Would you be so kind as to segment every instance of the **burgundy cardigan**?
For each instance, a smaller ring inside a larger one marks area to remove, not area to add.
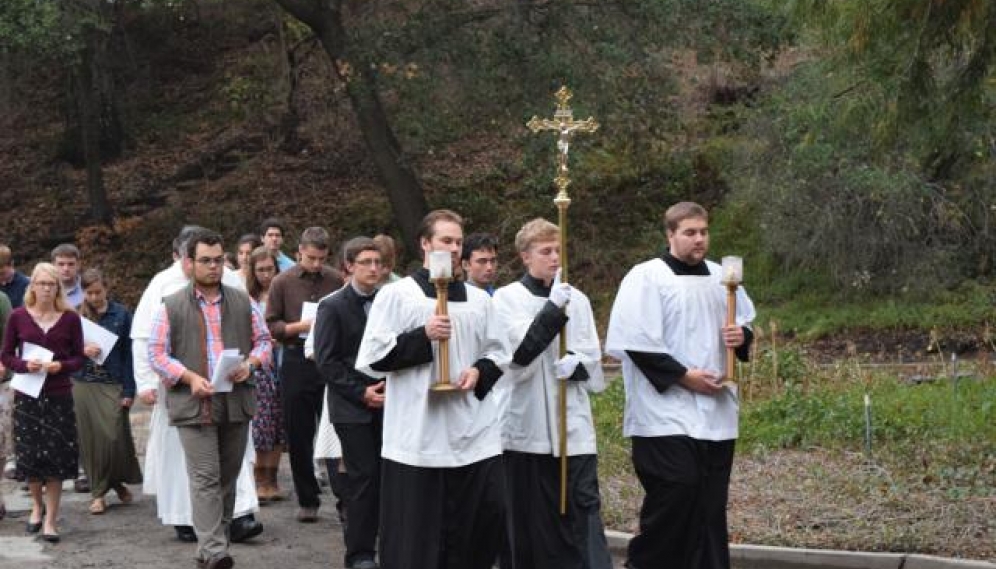
[[[3,344],[0,350],[0,361],[15,373],[27,373],[27,362],[20,358],[20,348],[24,342],[34,343],[53,352],[53,361],[61,361],[62,367],[59,373],[47,375],[41,394],[57,396],[71,394],[72,384],[70,376],[82,368],[86,360],[83,350],[83,336],[80,316],[71,310],[65,311],[47,333],[42,330],[23,306],[11,311],[3,339]]]

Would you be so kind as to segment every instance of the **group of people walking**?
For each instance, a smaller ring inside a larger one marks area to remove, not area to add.
[[[301,524],[317,521],[321,502],[314,458],[323,438],[337,448],[327,472],[342,522],[346,567],[360,569],[595,569],[612,567],[601,517],[595,427],[588,395],[605,389],[601,348],[590,299],[560,277],[560,228],[544,219],[531,220],[518,231],[513,248],[524,269],[521,278],[499,288],[495,282],[499,243],[489,234],[464,235],[463,219],[451,210],[435,210],[425,217],[418,233],[423,265],[404,279],[394,274],[394,242],[384,236],[351,238],[340,248],[338,268],[329,267],[330,238],[322,227],[310,227],[300,235],[295,262],[280,251],[285,227],[274,219],[238,241],[233,268],[227,268],[223,237],[207,229],[187,226],[174,241],[174,265],[153,277],[131,320],[126,309],[107,300],[107,286],[99,276],[84,272],[85,306],[76,315],[55,266],[39,263],[29,280],[25,306],[10,313],[2,346],[2,364],[17,374],[46,373],[39,397],[15,393],[16,475],[28,482],[35,504],[27,528],[55,538],[61,480],[75,477],[81,459],[92,487],[91,513],[102,513],[112,489],[123,503],[132,499],[126,485],[142,482],[128,428],[128,409],[136,397],[153,407],[142,490],[156,496],[159,518],[183,539],[197,542],[196,565],[203,569],[227,569],[235,564],[228,546],[264,531],[254,516],[260,503],[285,497],[275,482],[282,452],[287,450]],[[726,294],[718,265],[708,260],[708,213],[699,205],[682,201],[664,214],[668,251],[633,268],[623,281],[608,321],[606,352],[622,361],[626,398],[623,432],[632,439],[634,467],[646,494],[640,516],[640,532],[629,544],[627,567],[729,568],[725,504],[737,430],[737,389],[722,378],[728,348],[744,361],[749,354],[754,306],[739,288],[736,324],[727,324]],[[106,359],[83,339],[81,316],[119,336]],[[560,512],[561,476],[558,388],[566,387],[566,512]],[[439,281],[432,253],[448,257],[452,279]],[[15,282],[0,270],[0,290]],[[439,287],[446,287],[445,310],[440,310]],[[39,359],[35,344],[53,353]]]
[[[9,312],[0,311],[0,319],[4,320],[0,351],[1,375],[15,378],[11,386],[3,385],[0,431],[0,455],[5,463],[12,445],[16,459],[14,477],[26,481],[33,502],[26,528],[29,533],[38,533],[48,542],[60,541],[57,525],[63,480],[77,480],[82,464],[92,498],[89,512],[101,515],[106,509],[105,496],[113,490],[121,502],[128,503],[134,498],[126,485],[142,482],[130,429],[129,412],[136,394],[127,335],[131,325],[131,315],[123,305],[109,299],[106,278],[94,267],[79,274],[79,249],[67,243],[52,250],[52,262],[36,264],[29,278],[13,270],[10,247],[0,244],[0,260],[4,289],[0,303],[12,307]],[[118,337],[110,346],[90,340],[84,333],[84,323],[102,328]],[[0,518],[6,513],[0,500]],[[11,387],[21,389],[11,396]]]

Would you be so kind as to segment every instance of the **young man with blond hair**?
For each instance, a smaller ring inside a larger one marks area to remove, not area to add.
[[[511,560],[503,560],[503,565],[523,569],[611,569],[612,565],[600,513],[595,431],[588,394],[605,389],[599,341],[591,306],[587,296],[569,284],[560,282],[561,248],[559,227],[540,217],[525,224],[516,235],[515,246],[527,271],[518,281],[501,288],[494,295],[496,315],[514,353],[505,386],[506,398],[502,429],[511,534]],[[567,426],[568,486],[566,515],[560,515],[560,475],[559,390],[561,377],[567,380]],[[560,335],[566,331],[566,355],[560,353]]]

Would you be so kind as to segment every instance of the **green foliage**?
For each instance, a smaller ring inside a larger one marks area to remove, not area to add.
[[[870,292],[923,291],[952,286],[969,277],[992,274],[994,242],[991,230],[996,200],[992,154],[992,65],[996,58],[996,4],[975,1],[849,0],[838,2],[780,2],[809,41],[802,46],[805,54],[756,108],[742,111],[744,143],[735,170],[745,174],[736,189],[741,201],[765,205],[755,212],[763,230],[763,247],[782,267],[827,273],[843,295],[864,295]]]
[[[865,430],[864,395],[868,395],[871,402],[873,449],[892,446],[912,448],[922,444],[932,446],[990,443],[996,439],[996,382],[989,380],[962,379],[955,383],[944,379],[920,385],[898,384],[895,375],[881,374],[864,378],[856,367],[843,364],[826,372],[814,374],[808,390],[797,384],[789,384],[783,392],[772,398],[742,406],[741,443],[744,448],[780,448],[816,446],[860,450],[864,447]]]
[[[61,17],[58,2],[40,2],[33,0],[4,0],[0,5],[0,52],[12,53],[16,52],[43,53],[47,52],[56,55],[61,52],[60,45],[64,37],[59,34]]]
[[[806,273],[801,272],[788,272],[782,281],[775,281],[787,288],[791,282],[801,283],[796,293],[788,297],[770,289],[761,289],[753,296],[759,307],[760,313],[758,322],[763,325],[774,320],[784,332],[793,334],[796,339],[806,341],[850,330],[903,330],[936,328],[944,330],[979,330],[993,320],[993,300],[996,296],[996,287],[990,282],[966,281],[953,288],[936,290],[920,294],[910,291],[897,293],[889,297],[876,297],[854,298],[846,302],[840,302],[832,290],[817,286],[812,290],[805,290]]]

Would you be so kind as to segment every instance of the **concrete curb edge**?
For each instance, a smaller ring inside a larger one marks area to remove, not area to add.
[[[916,554],[861,552],[809,549],[770,546],[731,544],[731,559],[738,568],[762,568],[775,569],[780,567],[834,569],[996,569],[996,564],[979,560],[956,559]],[[606,536],[611,553],[621,558],[625,557],[626,547],[633,535],[626,533],[607,529]]]

